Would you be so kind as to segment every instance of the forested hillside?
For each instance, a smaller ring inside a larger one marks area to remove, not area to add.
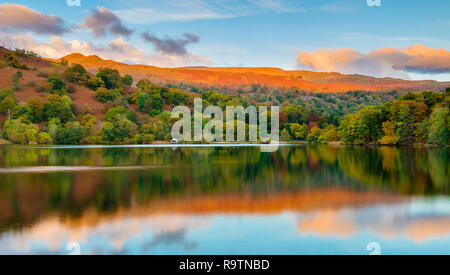
[[[192,107],[194,98],[202,98],[203,106],[218,105],[224,110],[228,106],[244,106],[255,105],[280,106],[281,140],[286,141],[308,141],[314,143],[326,143],[339,140],[343,143],[360,144],[398,144],[431,143],[441,145],[449,145],[449,89],[445,92],[408,93],[395,91],[350,91],[342,93],[309,92],[295,88],[277,88],[254,84],[247,88],[241,88],[232,93],[223,88],[212,90],[206,87],[187,84],[176,84],[158,85],[145,78],[136,82],[130,74],[121,75],[117,69],[100,68],[95,72],[88,71],[80,64],[68,64],[65,59],[57,63],[43,60],[31,52],[17,50],[0,52],[0,120],[3,138],[16,144],[148,144],[157,141],[169,141],[171,127],[174,122],[169,111],[175,106],[184,105]]]

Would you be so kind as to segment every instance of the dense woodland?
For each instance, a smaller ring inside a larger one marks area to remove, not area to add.
[[[236,93],[229,93],[225,87],[216,87],[215,91],[205,87],[197,87],[185,84],[161,86],[144,79],[135,83],[131,75],[120,75],[119,71],[103,67],[94,75],[78,64],[69,65],[63,60],[60,65],[66,67],[62,74],[53,73],[49,75],[35,68],[31,69],[20,61],[20,55],[34,55],[29,52],[7,52],[2,66],[18,69],[11,77],[13,87],[0,90],[0,113],[5,117],[1,132],[4,139],[17,144],[149,144],[155,141],[170,141],[171,126],[176,121],[171,118],[170,110],[175,106],[184,105],[192,107],[194,98],[202,98],[204,108],[210,105],[219,105],[224,111],[227,106],[241,105],[245,107],[252,105],[280,106],[280,133],[282,141],[307,141],[311,143],[326,143],[338,141],[347,144],[372,144],[395,145],[425,144],[450,145],[450,87],[446,91],[414,93],[353,91],[345,93],[312,93],[295,89],[271,88],[255,84],[250,87],[238,89]],[[87,87],[92,90],[92,96],[104,105],[104,115],[100,118],[94,116],[89,109],[75,105],[70,96],[77,92],[77,87]],[[43,87],[27,83],[28,87],[33,87],[41,96],[29,99],[25,102],[18,102],[15,95],[23,89],[23,70],[34,70],[37,76],[47,79]]]

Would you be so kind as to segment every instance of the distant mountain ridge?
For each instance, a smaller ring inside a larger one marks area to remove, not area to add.
[[[334,72],[330,73],[299,70],[289,71],[277,68],[267,67],[192,67],[164,68],[147,65],[131,65],[111,60],[105,60],[96,55],[85,56],[79,53],[74,53],[53,61],[67,60],[69,64],[76,63],[83,65],[87,69],[93,72],[104,66],[117,69],[123,74],[131,74],[135,80],[146,78],[156,83],[163,84],[174,83],[172,84],[185,83],[194,85],[215,86],[225,86],[235,90],[240,87],[250,86],[256,83],[270,87],[298,88],[297,89],[315,92],[342,92],[358,90],[377,91],[383,90],[387,91],[396,90],[416,91],[427,90],[440,91],[450,87],[450,82],[439,82],[430,80],[414,81],[391,78],[378,78],[355,74],[348,75]]]

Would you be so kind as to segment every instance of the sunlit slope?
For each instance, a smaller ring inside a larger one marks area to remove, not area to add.
[[[95,71],[100,67],[109,67],[118,69],[123,74],[131,74],[136,80],[147,78],[156,83],[184,83],[208,86],[226,86],[232,89],[236,90],[240,87],[245,87],[254,84],[259,84],[271,87],[281,87],[290,88],[294,87],[301,90],[327,92],[343,92],[357,90],[379,91],[380,90],[410,90],[414,91],[423,90],[429,90],[440,91],[450,86],[450,82],[424,81],[411,81],[389,78],[376,78],[360,75],[346,75],[338,73],[323,73],[307,71],[288,71],[277,68],[263,67],[256,68],[250,67],[194,67],[172,68],[162,68],[153,66],[139,65],[131,65],[110,60],[104,60],[97,56],[87,56],[77,53],[62,57],[70,63],[76,63],[81,64],[91,71]]]

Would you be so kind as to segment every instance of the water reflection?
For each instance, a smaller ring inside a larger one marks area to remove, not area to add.
[[[151,148],[32,148],[7,146],[0,149],[0,253],[46,253],[67,254],[66,243],[73,241],[81,242],[83,253],[98,254],[150,254],[269,253],[283,254],[316,253],[324,254],[365,253],[366,243],[376,240],[383,244],[386,253],[399,253],[399,247],[413,253],[450,253],[449,148],[420,149],[385,147],[380,148],[309,146],[296,146],[282,147],[275,153],[261,153],[259,147]]]

